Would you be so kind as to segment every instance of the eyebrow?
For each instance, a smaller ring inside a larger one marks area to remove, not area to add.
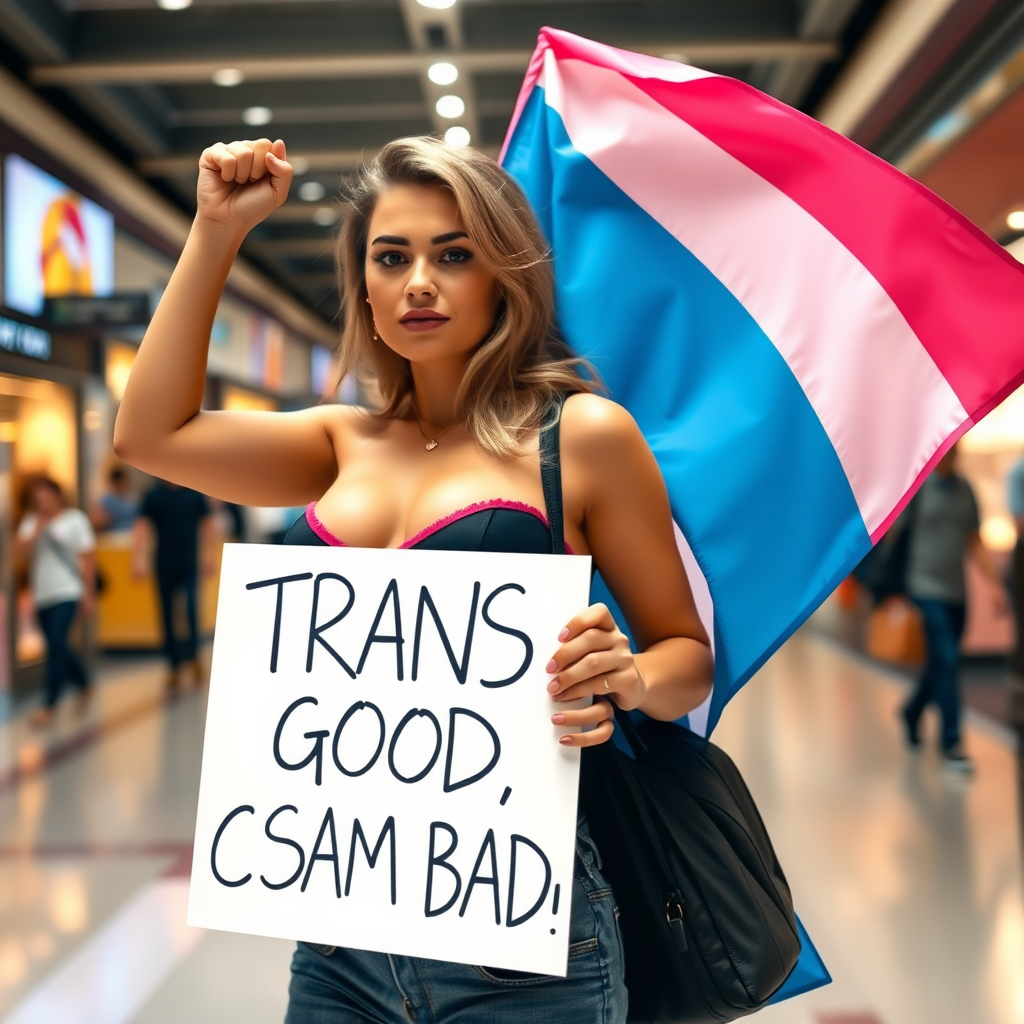
[[[431,245],[440,245],[461,238],[469,238],[467,231],[458,230],[436,236],[431,239]],[[407,246],[411,244],[409,239],[401,236],[385,235],[381,235],[372,240],[371,244],[383,243],[396,245]]]

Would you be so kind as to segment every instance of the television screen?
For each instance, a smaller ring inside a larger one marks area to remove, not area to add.
[[[4,160],[4,302],[8,307],[33,316],[41,315],[45,298],[71,295],[92,296],[111,295],[114,287],[114,220],[111,213],[73,191],[63,183],[16,154],[8,154]]]

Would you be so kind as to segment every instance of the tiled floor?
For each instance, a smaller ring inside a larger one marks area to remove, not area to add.
[[[894,717],[905,683],[804,634],[785,646],[727,711],[715,739],[734,755],[755,794],[792,883],[799,911],[836,979],[834,985],[759,1014],[764,1024],[1016,1024],[1024,1023],[1024,914],[1014,752],[1010,735],[976,717],[967,736],[979,768],[975,782],[945,776],[933,752],[910,757],[902,749]],[[14,1024],[189,1024],[281,1022],[286,1002],[289,942],[187,929],[183,921],[202,739],[204,700],[201,691],[165,702],[158,665],[120,667],[109,674],[95,707],[83,721],[65,713],[50,737],[40,737],[19,721],[0,726],[0,1020]]]

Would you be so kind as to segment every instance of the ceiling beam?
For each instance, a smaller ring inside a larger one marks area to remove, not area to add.
[[[113,135],[118,138],[134,153],[152,156],[166,152],[171,149],[171,137],[166,124],[159,121],[139,102],[137,92],[118,86],[97,85],[93,86],[77,86],[70,89],[70,94],[84,109],[90,113]]]
[[[838,41],[861,0],[802,0],[797,34],[801,39],[823,41]],[[821,67],[823,61],[795,60],[778,61],[772,68],[766,79],[766,91],[778,99],[795,106],[800,103]]]
[[[222,59],[130,62],[78,62],[33,66],[29,76],[35,85],[64,86],[91,84],[187,83],[210,82],[214,72],[226,66],[240,70],[248,81],[304,80],[385,77],[423,74],[430,65],[440,60],[454,63],[461,72],[524,71],[533,51],[525,50],[404,52],[384,54],[305,56],[242,59],[226,56]],[[790,59],[824,61],[837,57],[839,48],[831,41],[784,39],[772,41],[701,42],[671,39],[645,45],[630,44],[630,49],[658,56],[668,56],[698,65],[724,65]]]
[[[854,52],[836,81],[814,114],[822,123],[847,136],[851,135],[948,12],[958,0],[890,0],[865,38]]]
[[[287,124],[348,123],[394,120],[412,120],[425,118],[427,111],[423,102],[388,104],[356,104],[313,106],[274,106],[272,125]],[[243,107],[234,108],[181,110],[170,112],[169,121],[174,127],[194,127],[244,124]]]
[[[362,150],[336,150],[314,151],[299,150],[288,154],[298,174],[319,173],[343,173],[354,169],[375,155],[377,148],[369,146]],[[197,174],[199,153],[191,154],[179,154],[140,160],[136,166],[137,170],[146,177],[167,177],[188,176],[194,178]],[[298,207],[309,212],[300,216],[297,212],[293,215],[295,219],[312,219],[316,206],[310,203],[310,207]],[[498,148],[482,146],[476,148],[495,159],[498,155]],[[281,206],[275,214],[282,214],[286,208]]]
[[[0,0],[0,31],[31,61],[65,61],[71,52],[71,37],[67,17],[49,0]]]
[[[280,239],[248,239],[245,244],[247,248],[263,257],[286,256],[306,257],[314,261],[324,258],[323,271],[333,273],[333,266],[335,242],[334,238],[326,235],[322,238]]]
[[[273,107],[272,125],[352,123],[423,119],[434,113],[423,102],[388,104],[356,104],[294,107]],[[244,109],[240,107],[232,109],[228,108],[171,111],[166,119],[173,127],[192,127],[238,125],[244,124]],[[511,115],[515,102],[510,99],[485,101],[475,105],[483,115]],[[466,118],[462,117],[454,121],[441,119],[436,124],[436,129],[441,132],[454,123],[466,123]]]

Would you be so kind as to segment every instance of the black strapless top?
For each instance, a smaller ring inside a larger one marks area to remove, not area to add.
[[[402,544],[400,548],[518,553],[574,553],[564,539],[560,463],[560,417],[565,396],[560,396],[549,409],[539,439],[541,479],[549,520],[542,511],[526,503],[501,499],[492,499],[474,504],[445,516]],[[334,536],[317,518],[315,503],[311,503],[286,534],[284,543],[323,546],[345,546],[345,541]]]
[[[524,503],[493,498],[459,510],[432,524],[401,545],[402,549],[449,550],[525,553],[551,553],[552,539],[547,519],[539,509]],[[311,503],[288,531],[283,543],[328,546],[345,546],[345,542],[332,534],[317,518],[315,503]],[[567,553],[573,553],[566,544]]]

